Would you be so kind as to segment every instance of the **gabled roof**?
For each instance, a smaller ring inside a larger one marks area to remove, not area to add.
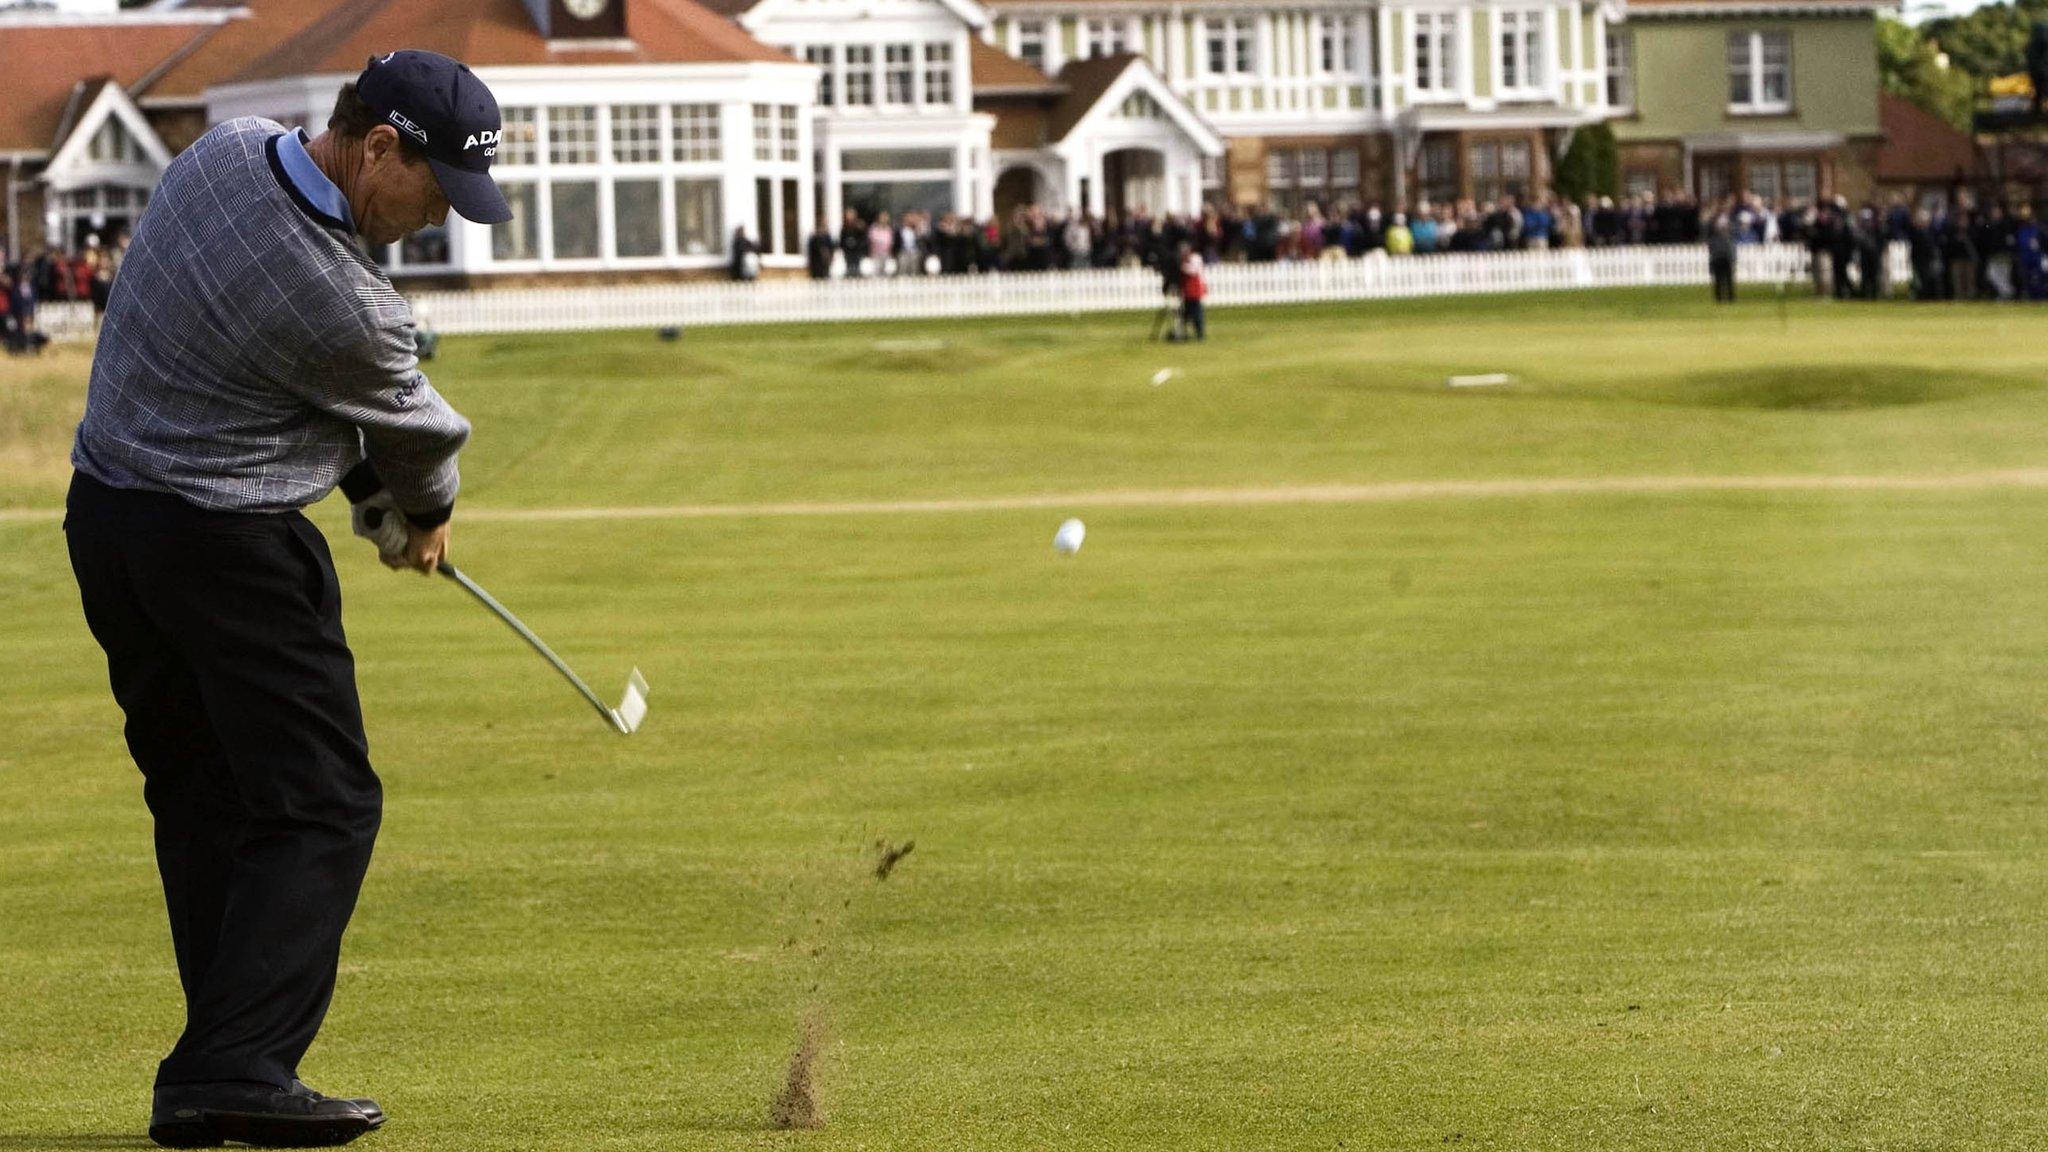
[[[754,39],[739,27],[691,0],[627,0],[628,42],[606,42],[572,50],[551,50],[521,0],[353,0],[338,4],[327,0],[324,13],[222,81],[245,82],[314,74],[359,73],[370,56],[401,47],[435,50],[479,69],[504,66],[657,63],[789,62],[789,56]]]
[[[44,153],[52,149],[81,77],[100,77],[127,90],[186,48],[215,34],[219,26],[211,23],[108,23],[0,24],[0,61],[28,63],[6,69],[5,98],[0,100],[0,152]]]
[[[124,183],[139,181],[154,183],[157,174],[173,157],[125,89],[105,76],[78,81],[43,169],[43,179],[54,188],[67,189],[88,181]],[[141,154],[141,158],[115,157],[92,158],[90,152],[94,136],[111,120],[120,122]]]
[[[337,0],[245,0],[249,15],[228,24],[173,63],[140,94],[145,105],[175,101],[199,102],[208,87],[220,84],[293,35],[337,8]]]
[[[1065,91],[1053,109],[1048,128],[1050,140],[1063,139],[1096,104],[1125,71],[1139,62],[1140,58],[1131,52],[1069,62],[1058,75],[1058,82]]]
[[[1984,172],[1984,158],[1973,137],[1906,99],[1888,92],[1879,92],[1880,125],[1884,139],[1877,156],[1874,173],[1880,182],[1921,183],[1931,184],[1979,178]]]
[[[76,81],[66,103],[48,147],[53,155],[62,149],[66,141],[77,131],[86,111],[107,87],[115,86],[112,77],[104,74]]]
[[[1013,95],[1057,95],[1063,88],[1041,70],[976,38],[971,38],[969,57],[973,92],[980,96]]]

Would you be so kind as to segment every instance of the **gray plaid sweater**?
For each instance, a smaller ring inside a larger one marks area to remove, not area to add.
[[[244,117],[215,126],[172,162],[139,222],[109,301],[72,457],[76,469],[110,486],[172,493],[202,508],[236,511],[287,511],[321,500],[365,457],[403,510],[424,524],[445,520],[458,488],[456,457],[470,428],[418,371],[410,307],[357,242],[348,223],[322,212],[287,178],[273,142],[286,129],[268,120]]]

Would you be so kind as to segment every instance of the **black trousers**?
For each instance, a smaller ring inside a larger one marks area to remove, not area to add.
[[[1710,259],[1710,272],[1713,284],[1713,295],[1715,302],[1735,302],[1736,296],[1735,267],[1734,262]]]
[[[381,815],[381,787],[368,758],[350,653],[341,628],[339,588],[324,537],[302,514],[212,513],[165,494],[114,489],[79,474],[71,485],[64,528],[87,623],[106,654],[114,697],[126,715],[125,739],[142,776],[187,1012],[184,1032],[158,1070],[158,1085],[250,1080],[288,1086],[325,1016],[334,986],[340,943],[366,871]]]

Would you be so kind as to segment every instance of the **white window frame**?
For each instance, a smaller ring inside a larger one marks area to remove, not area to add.
[[[541,102],[513,106],[522,112],[531,109],[533,139],[528,156],[505,149],[492,173],[506,184],[532,187],[536,245],[532,255],[500,259],[492,246],[485,247],[481,266],[495,271],[633,269],[709,266],[725,259],[728,236],[719,235],[711,252],[689,253],[677,231],[676,182],[705,181],[722,189],[726,182],[726,155],[746,156],[746,140],[734,142],[727,128],[732,106],[728,101],[671,99],[658,102],[658,159],[627,162],[619,159],[613,141],[615,104],[596,103],[595,159],[555,160],[550,150],[555,135],[554,110],[585,105]],[[660,252],[647,255],[619,254],[618,185],[635,180],[657,184],[661,237]],[[597,199],[597,255],[559,256],[553,202],[557,185],[591,183]],[[752,163],[753,172],[780,177],[800,173],[803,164],[789,157],[801,147],[801,118],[796,105],[780,104],[770,106],[770,144],[776,158]]]
[[[1458,13],[1448,10],[1429,12],[1412,12],[1410,42],[1413,87],[1416,94],[1432,97],[1446,97],[1458,94],[1460,81],[1459,63],[1461,49]]]
[[[883,107],[895,108],[916,107],[919,103],[919,52],[917,44],[897,42],[883,45],[881,54],[880,103]],[[892,91],[893,83],[899,79],[903,82],[900,97]]]
[[[1606,51],[1606,70],[1604,78],[1604,94],[1610,107],[1619,110],[1632,110],[1635,105],[1635,92],[1633,80],[1633,30],[1609,26],[1605,33]]]
[[[1351,76],[1359,73],[1358,31],[1356,23],[1350,13],[1338,14],[1321,14],[1316,17],[1318,25],[1318,63],[1320,74]]]
[[[840,94],[843,108],[873,108],[879,105],[878,77],[876,69],[877,52],[875,44],[849,44],[844,47],[844,83]],[[864,93],[865,99],[855,100],[854,96],[857,82]],[[856,54],[864,54],[865,60],[855,60]]]
[[[1045,20],[1020,20],[1014,25],[1017,57],[1034,67],[1044,71],[1048,60],[1048,32]]]
[[[1083,58],[1090,58],[1114,55],[1127,50],[1128,21],[1123,17],[1091,18],[1082,19],[1079,39]]]
[[[1249,16],[1205,17],[1202,22],[1202,64],[1203,75],[1238,80],[1253,78],[1259,73],[1256,18]],[[1223,67],[1219,72],[1216,67],[1219,56]]]
[[[950,107],[954,102],[953,46],[950,42],[932,41],[922,45],[920,61],[921,73],[921,93],[923,104],[935,107]]]
[[[1792,111],[1792,65],[1790,32],[1782,29],[1755,29],[1728,33],[1729,113],[1734,114],[1782,114]],[[1782,47],[1779,63],[1781,95],[1772,97],[1766,95],[1769,86],[1768,49],[1773,43]],[[1746,77],[1747,99],[1737,99],[1735,88],[1738,76]]]
[[[1501,9],[1494,12],[1499,90],[1503,94],[1526,95],[1543,91],[1548,80],[1543,32],[1545,13],[1540,9]]]

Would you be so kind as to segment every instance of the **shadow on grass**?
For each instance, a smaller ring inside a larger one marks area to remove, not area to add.
[[[0,1132],[0,1148],[157,1148],[147,1137],[128,1133],[123,1136],[38,1136],[13,1132]]]

